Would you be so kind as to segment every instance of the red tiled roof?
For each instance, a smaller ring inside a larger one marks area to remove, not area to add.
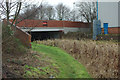
[[[22,27],[82,27],[80,28],[84,27],[82,28],[88,28],[89,26],[89,24],[87,23],[79,22],[65,21],[49,20],[33,20],[28,19],[24,20],[20,22],[18,20],[19,24],[18,22],[17,26]],[[43,21],[47,21],[47,26],[43,26]],[[12,21],[11,19],[10,21]]]

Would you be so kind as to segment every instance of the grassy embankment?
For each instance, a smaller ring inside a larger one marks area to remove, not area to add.
[[[32,43],[32,46],[33,50],[44,53],[45,55],[51,57],[52,61],[53,59],[55,63],[54,64],[58,66],[59,74],[55,77],[58,78],[90,78],[90,76],[87,72],[84,66],[80,64],[80,63],[67,53],[64,51],[56,47],[48,46],[40,44]]]

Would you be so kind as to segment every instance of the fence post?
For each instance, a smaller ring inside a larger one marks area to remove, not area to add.
[[[0,18],[0,79],[2,79],[2,24],[1,15]]]

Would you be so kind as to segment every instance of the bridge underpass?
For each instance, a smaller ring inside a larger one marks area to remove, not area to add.
[[[32,35],[31,40],[31,41],[40,40],[55,39],[57,39],[61,37],[61,32],[53,32],[48,31],[44,32],[31,32],[31,37]]]
[[[29,32],[28,30],[29,35],[30,33],[31,35],[31,41],[40,40],[54,39],[58,39],[61,38],[61,33],[62,35],[63,31],[62,29],[34,29]]]

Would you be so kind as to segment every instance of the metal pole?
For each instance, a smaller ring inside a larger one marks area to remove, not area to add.
[[[75,6],[75,2],[73,3],[74,15],[74,20],[72,21],[77,21],[75,20],[76,16],[76,12],[75,9],[76,11]]]
[[[97,1],[97,21],[98,19],[98,0]]]
[[[2,79],[2,20],[0,15],[0,79]]]

